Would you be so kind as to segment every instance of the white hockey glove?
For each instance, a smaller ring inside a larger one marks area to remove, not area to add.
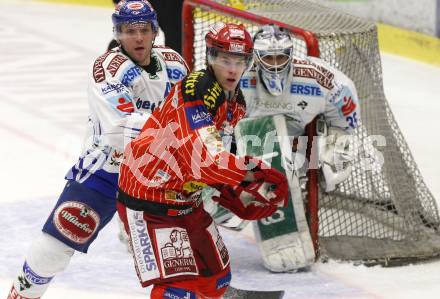
[[[324,177],[324,186],[326,193],[334,190],[338,184],[342,182],[348,178],[352,170],[352,165],[354,158],[354,154],[353,147],[351,143],[351,135],[338,128],[330,127],[328,130],[328,135],[321,137],[319,145],[319,157],[322,173]]]

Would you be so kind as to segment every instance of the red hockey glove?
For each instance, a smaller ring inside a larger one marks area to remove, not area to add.
[[[276,211],[277,207],[276,205],[269,203],[271,202],[265,199],[263,203],[255,198],[250,194],[245,191],[243,187],[239,187],[233,188],[227,185],[223,185],[223,186],[219,188],[220,194],[217,196],[213,196],[212,199],[220,204],[235,214],[239,217],[246,220],[255,220],[265,218],[270,216]]]
[[[245,158],[249,166],[255,165],[251,170],[254,174],[254,181],[244,188],[245,191],[255,196],[257,200],[270,199],[270,202],[273,204],[282,206],[287,207],[289,190],[287,179],[285,175],[276,169],[269,166],[262,161],[252,157],[246,156]],[[271,196],[260,194],[262,190],[261,187],[263,186],[267,187],[266,184],[272,185],[269,191],[268,188],[264,188],[268,190]]]

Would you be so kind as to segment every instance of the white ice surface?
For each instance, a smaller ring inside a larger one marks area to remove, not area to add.
[[[0,154],[2,158],[0,177],[0,298],[6,298],[12,278],[22,264],[25,253],[33,238],[39,231],[64,185],[64,174],[75,161],[80,150],[82,134],[87,115],[86,80],[92,61],[103,52],[111,36],[110,9],[1,0],[0,21],[0,135],[1,139]],[[393,268],[354,266],[349,263],[316,263],[309,272],[290,274],[271,274],[264,270],[252,238],[246,235],[221,231],[232,257],[233,285],[246,288],[269,289],[283,289],[287,291],[286,298],[409,298],[435,299],[440,297],[440,262],[436,261],[422,264]],[[437,131],[440,127],[440,68],[389,55],[382,55],[384,82],[386,94],[399,125],[409,144],[426,182],[436,198],[440,200],[439,169],[440,138]],[[76,254],[66,272],[57,276],[44,298],[125,299],[147,298],[146,291],[140,288],[133,270],[131,258],[116,237],[117,225],[113,220],[91,247],[88,254]]]

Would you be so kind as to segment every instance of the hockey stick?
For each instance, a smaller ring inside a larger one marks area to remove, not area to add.
[[[225,299],[233,299],[231,298],[238,299],[279,299],[283,298],[285,292],[281,290],[271,291],[246,290],[237,288],[230,286],[229,287],[227,291],[224,296]]]

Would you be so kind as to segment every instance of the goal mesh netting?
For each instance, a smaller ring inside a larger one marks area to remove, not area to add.
[[[378,46],[377,31],[374,23],[304,0],[220,1],[187,1],[188,8],[184,9],[185,34],[184,44],[185,58],[194,69],[205,68],[205,50],[204,37],[210,25],[218,21],[243,23],[252,35],[262,23],[266,23],[267,19],[250,19],[248,14],[253,14],[294,26],[313,33],[318,38],[320,57],[349,76],[355,83],[361,103],[361,125],[356,131],[354,140],[356,151],[356,158],[353,171],[349,179],[339,186],[336,191],[326,194],[319,192],[319,208],[317,212],[319,223],[318,243],[321,256],[346,260],[356,260],[388,264],[435,257],[440,253],[439,217],[436,202],[423,180],[415,162],[384,95],[382,79],[381,62]],[[294,47],[296,56],[305,57],[310,46],[301,37],[297,36]],[[227,8],[223,10],[211,5],[212,2],[228,5],[235,3],[238,10]]]

